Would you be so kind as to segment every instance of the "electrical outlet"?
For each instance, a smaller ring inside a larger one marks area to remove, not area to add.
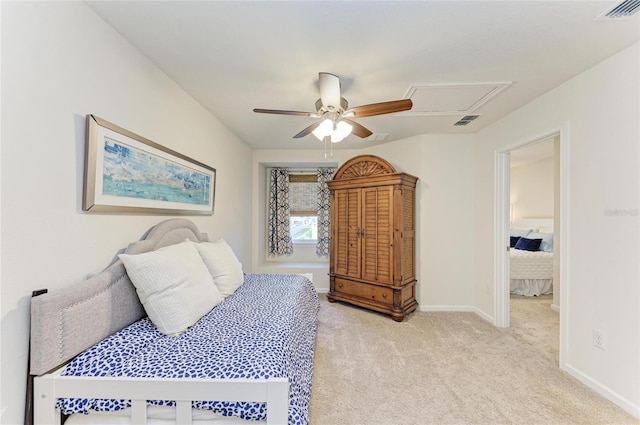
[[[604,333],[598,330],[594,329],[593,330],[593,345],[597,348],[602,349],[600,350],[605,350],[605,338]]]

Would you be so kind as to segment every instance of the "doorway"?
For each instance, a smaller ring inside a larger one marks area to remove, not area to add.
[[[567,157],[569,142],[568,123],[559,129],[544,135],[519,142],[495,152],[495,227],[496,231],[495,252],[494,324],[499,327],[510,327],[510,284],[509,253],[510,227],[513,214],[510,189],[511,173],[511,152],[522,147],[529,146],[546,139],[553,138],[557,140],[557,147],[555,151],[557,158],[557,180],[554,201],[554,260],[559,271],[554,278],[554,298],[553,303],[560,312],[558,359],[561,368],[565,367],[567,333],[565,317],[570,293],[568,276],[569,272],[566,259],[568,249],[566,236],[568,231],[567,223],[568,175],[568,168],[569,162]]]
[[[509,253],[510,305],[510,326],[515,334],[537,347],[550,358],[557,362],[559,347],[559,305],[554,303],[554,297],[559,301],[559,264],[553,252],[553,236],[557,231],[555,224],[559,177],[556,151],[559,144],[559,134],[510,151],[510,249]],[[528,246],[539,242],[540,246]]]

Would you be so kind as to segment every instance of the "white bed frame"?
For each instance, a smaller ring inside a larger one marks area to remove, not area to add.
[[[61,424],[61,415],[55,408],[56,398],[94,398],[131,400],[131,423],[143,425],[147,423],[147,400],[171,400],[176,402],[176,424],[185,425],[192,425],[192,413],[191,402],[200,400],[243,401],[266,402],[267,412],[266,424],[271,425],[284,425],[288,424],[289,388],[288,380],[284,378],[274,378],[266,380],[245,380],[181,379],[92,377],[60,376],[61,368],[54,372],[34,378],[34,423],[38,425]]]
[[[146,401],[151,400],[176,401],[176,424],[192,424],[192,401],[214,400],[232,402],[240,401],[266,403],[268,425],[286,425],[288,421],[289,399],[289,384],[287,378],[255,379],[183,379],[61,376],[64,365],[79,353],[144,316],[144,311],[121,262],[117,261],[98,274],[76,285],[48,293],[44,290],[36,292],[31,300],[30,376],[33,380],[33,388],[28,384],[26,424],[46,425],[61,424],[61,415],[55,408],[57,398],[91,398],[132,400],[131,418],[132,424],[145,424],[147,420]],[[207,235],[199,232],[194,223],[185,219],[169,219],[155,226],[140,240],[129,245],[125,252],[133,254],[150,251],[160,247],[182,242],[187,238],[196,241],[208,241]]]

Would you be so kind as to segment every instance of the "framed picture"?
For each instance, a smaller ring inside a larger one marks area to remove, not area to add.
[[[216,170],[200,162],[144,138],[93,115],[88,115],[85,160],[83,210],[91,212],[130,212],[160,214],[213,215],[214,205]]]

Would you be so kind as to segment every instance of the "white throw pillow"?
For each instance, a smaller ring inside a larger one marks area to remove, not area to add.
[[[162,333],[169,335],[181,333],[196,322],[223,300],[199,253],[191,243],[181,243],[175,245],[167,246],[151,252],[136,255],[120,254],[119,257],[123,263],[149,318]]]
[[[241,263],[237,258],[231,247],[222,238],[216,242],[205,242],[194,244],[195,245],[212,277],[215,284],[218,288],[223,299],[231,295],[241,286],[244,281],[244,276]]]

